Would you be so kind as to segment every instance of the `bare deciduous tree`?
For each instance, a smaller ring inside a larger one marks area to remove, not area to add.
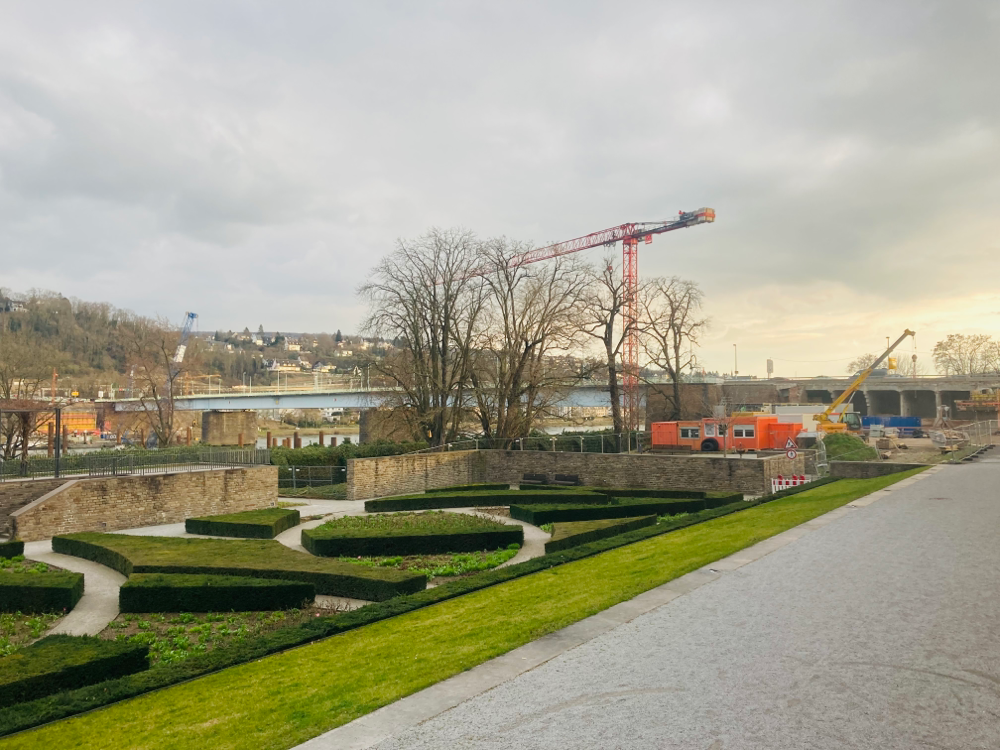
[[[16,332],[4,331],[0,326],[0,400],[30,400],[40,398],[45,384],[60,361],[59,354],[54,348],[27,332],[21,331]],[[39,414],[20,414],[7,413],[0,422],[0,457],[7,460],[26,453],[38,423]]]
[[[670,382],[669,393],[656,385],[652,386],[662,392],[670,407],[670,420],[682,419],[681,383],[683,372],[692,370],[697,361],[694,352],[702,332],[707,326],[708,320],[700,315],[703,293],[697,283],[676,277],[651,279],[645,286],[639,298],[641,347],[651,365],[664,371]]]
[[[998,364],[995,360],[999,359],[996,344],[989,335],[981,334],[964,335],[960,334],[949,334],[945,340],[936,343],[933,352],[933,357],[937,370],[944,375],[954,375],[977,374],[995,370]]]
[[[598,267],[589,269],[588,287],[583,299],[581,320],[583,332],[601,342],[604,350],[604,364],[609,391],[614,431],[619,434],[625,430],[621,406],[621,396],[619,380],[622,348],[629,333],[629,322],[624,318],[625,286],[620,267],[610,255]]]
[[[477,261],[478,242],[470,231],[457,229],[445,230],[433,229],[415,240],[398,240],[396,250],[381,261],[358,292],[369,301],[369,313],[364,325],[364,331],[398,342],[399,351],[372,366],[401,389],[396,405],[414,422],[415,432],[435,446],[450,441],[457,435],[466,393],[470,363],[471,340],[482,307],[483,287],[481,278],[469,277]]]
[[[185,367],[190,365],[192,354],[190,349],[183,365],[174,365],[173,360],[179,335],[167,321],[160,321],[134,316],[121,321],[119,328],[119,340],[134,378],[134,393],[137,397],[142,420],[156,437],[157,445],[164,447],[171,443],[175,432],[175,397],[180,395],[180,385]]]
[[[869,353],[865,353],[857,357],[849,362],[845,369],[848,374],[854,374],[862,370],[866,369],[874,363],[877,358],[877,355]]]
[[[483,277],[485,296],[483,312],[474,345],[475,364],[470,373],[476,413],[485,436],[503,441],[528,434],[537,417],[546,413],[580,375],[559,362],[555,356],[575,348],[574,335],[580,330],[582,302],[588,279],[587,271],[575,258],[559,257],[540,264],[520,265],[515,259],[532,246],[497,237],[482,244],[482,254],[492,270]]]

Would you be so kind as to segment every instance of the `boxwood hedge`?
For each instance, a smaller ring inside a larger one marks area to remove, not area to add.
[[[114,569],[129,577],[136,573],[208,574],[312,582],[317,593],[375,601],[380,601],[425,589],[426,576],[385,568],[371,568],[316,557],[290,549],[273,540],[227,540],[151,537],[86,532],[53,537],[53,551],[95,561]]]
[[[120,588],[119,603],[120,611],[133,613],[164,612],[270,611],[294,608],[313,601],[315,597],[315,585],[307,582],[202,574],[152,574],[135,574]]]
[[[365,501],[365,512],[393,512],[465,507],[505,506],[515,502],[520,504],[543,503],[553,503],[552,493],[547,491],[535,492],[535,490],[506,490],[430,493],[382,498]],[[609,495],[588,491],[583,492],[567,490],[559,494],[560,502],[580,504],[592,503],[596,504],[609,503]]]
[[[519,526],[504,526],[498,529],[477,531],[473,530],[457,533],[411,533],[403,535],[346,535],[341,530],[317,528],[302,531],[302,545],[312,554],[325,557],[414,555],[468,552],[501,549],[513,543],[523,545],[523,528]]]
[[[53,571],[44,573],[24,572],[0,572],[0,611],[30,613],[69,611],[78,603],[84,592],[84,574],[65,571]]]
[[[735,496],[687,500],[671,500],[616,498],[616,502],[606,505],[541,504],[524,506],[520,504],[510,506],[511,517],[536,525],[548,523],[616,518],[624,518],[651,515],[693,513],[718,507],[722,507],[742,500],[742,495]]]
[[[831,478],[792,488],[750,502],[735,502],[729,505],[685,516],[676,520],[643,528],[502,568],[495,569],[446,583],[440,586],[330,617],[316,618],[298,626],[277,631],[263,638],[237,643],[139,674],[135,674],[95,686],[87,687],[0,710],[0,736],[4,736],[171,685],[386,619],[543,570],[758,505],[837,480]]]
[[[185,529],[186,533],[239,538],[272,539],[284,531],[300,524],[300,515],[297,509],[268,508],[228,514],[193,518],[185,520]]]
[[[103,682],[148,669],[148,646],[106,640],[87,636],[51,635],[0,660],[0,707],[31,701],[63,691]]]
[[[485,491],[494,491],[496,490],[505,491],[510,489],[510,485],[506,483],[484,483],[482,484],[476,484],[456,485],[425,490],[425,493],[444,493],[448,494],[457,492],[474,491],[480,492]]]
[[[0,542],[0,558],[11,558],[23,555],[24,549],[24,541],[14,540],[12,541]]]
[[[617,519],[604,519],[589,521],[556,523],[551,539],[544,545],[546,554],[583,545],[597,540],[615,536],[631,531],[656,524],[657,516],[651,515],[637,518]]]

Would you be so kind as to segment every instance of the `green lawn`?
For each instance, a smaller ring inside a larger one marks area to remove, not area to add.
[[[485,661],[911,475],[907,472],[871,480],[843,480],[783,499],[547,570],[311,644],[0,741],[2,748],[193,748],[288,748]]]

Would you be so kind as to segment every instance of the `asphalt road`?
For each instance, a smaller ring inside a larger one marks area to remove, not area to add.
[[[565,653],[378,745],[379,750],[522,748],[560,750],[579,748],[806,749],[1000,748],[1000,461],[949,467],[853,511],[786,546]]]

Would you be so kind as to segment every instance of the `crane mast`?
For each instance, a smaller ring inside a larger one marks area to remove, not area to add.
[[[600,246],[611,246],[621,241],[623,245],[623,271],[625,339],[623,351],[622,394],[623,415],[626,430],[637,430],[640,399],[638,384],[639,375],[638,308],[637,292],[638,282],[638,246],[640,239],[649,245],[654,235],[701,224],[715,222],[715,210],[707,207],[688,212],[681,211],[676,219],[653,222],[640,222],[624,224],[570,240],[531,250],[511,258],[507,267],[516,267],[565,255]],[[474,271],[471,276],[484,275],[488,269]]]

